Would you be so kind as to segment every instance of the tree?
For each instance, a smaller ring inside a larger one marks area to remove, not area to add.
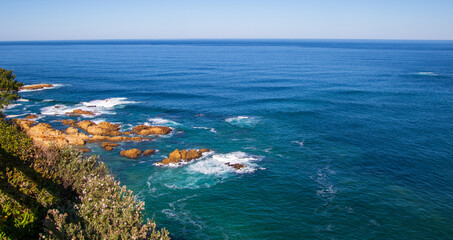
[[[14,101],[20,98],[21,97],[17,94],[20,89],[24,84],[20,82],[15,81],[15,74],[12,74],[12,70],[9,71],[5,69],[0,68],[0,103],[1,109],[5,108]]]

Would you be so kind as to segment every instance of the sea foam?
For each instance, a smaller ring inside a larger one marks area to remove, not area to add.
[[[226,118],[225,121],[233,125],[241,127],[253,127],[259,122],[257,118],[256,117],[242,116],[236,116],[238,117],[234,117]]]
[[[138,103],[134,101],[126,101],[127,98],[108,98],[110,99],[99,100],[95,100],[74,105],[75,106],[70,106],[59,104],[52,106],[45,107],[40,110],[43,115],[63,115],[67,112],[71,112],[76,109],[81,109],[85,111],[89,111],[94,113],[94,116],[90,115],[84,115],[87,117],[93,117],[98,116],[104,114],[116,114],[110,110],[114,109],[117,106],[122,106],[122,105]]]

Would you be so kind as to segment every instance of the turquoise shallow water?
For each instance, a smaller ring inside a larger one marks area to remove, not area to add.
[[[41,121],[62,128],[55,120],[65,118],[60,114],[71,109],[96,105],[94,121],[105,120],[121,124],[123,130],[131,129],[133,125],[147,123],[174,127],[172,135],[156,138],[153,142],[124,143],[112,152],[105,152],[96,144],[88,145],[110,168],[114,174],[146,203],[146,215],[168,229],[176,239],[449,239],[453,233],[453,65],[453,42],[413,41],[341,41],[313,40],[307,41],[253,40],[201,41],[79,41],[57,42],[0,42],[0,67],[14,70],[18,80],[27,84],[52,83],[58,87],[39,91],[21,92],[23,100],[6,111],[9,116],[38,113]],[[176,148],[209,148],[215,152],[193,163],[174,168],[153,166]],[[119,151],[132,147],[160,150],[155,155],[132,160],[119,157]],[[244,163],[247,167],[239,172],[226,166],[225,162]]]

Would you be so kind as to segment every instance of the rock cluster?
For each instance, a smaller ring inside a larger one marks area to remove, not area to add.
[[[181,150],[175,149],[174,151],[169,154],[169,157],[164,159],[160,162],[158,162],[158,164],[169,165],[167,164],[176,163],[187,162],[196,159],[200,158],[204,152],[209,152],[210,150],[209,149],[205,149],[195,150],[196,149],[188,150]]]
[[[112,124],[108,122],[102,122],[98,124],[95,123],[91,121],[85,120],[77,123],[78,127],[84,130],[88,133],[93,135],[108,136],[116,136],[123,135],[119,130],[119,125],[115,124]]]
[[[26,119],[34,119],[38,118],[38,116],[33,114],[29,115],[28,116],[27,114]]]
[[[27,133],[31,137],[35,144],[46,148],[52,145],[60,146],[77,145],[84,145],[86,141],[89,137],[83,133],[79,133],[78,129],[70,127],[64,132],[55,129],[50,125],[46,123],[40,123],[34,126],[33,126],[36,122],[28,120],[19,120],[18,123]]]
[[[101,147],[108,151],[112,151],[115,147],[119,146],[119,144],[115,143],[103,142],[101,145]]]
[[[37,84],[33,85],[27,85],[20,88],[23,90],[33,90],[40,89],[48,87],[54,87],[53,85],[49,84]]]

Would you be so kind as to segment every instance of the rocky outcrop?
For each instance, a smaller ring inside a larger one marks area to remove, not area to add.
[[[176,163],[186,162],[200,158],[204,152],[206,152],[210,151],[209,149],[205,149],[195,150],[196,149],[188,150],[181,150],[175,149],[174,151],[169,154],[169,157],[164,159],[160,162],[158,162],[158,164],[169,165],[167,164]]]
[[[148,156],[153,154],[157,151],[156,150],[148,149],[149,150],[145,150],[143,153],[143,156]]]
[[[80,109],[76,109],[71,112],[66,112],[65,114],[69,116],[74,116],[89,115],[95,115],[94,113],[90,111],[85,111]]]
[[[139,157],[142,153],[143,152],[138,149],[134,148],[135,149],[124,150],[120,152],[120,155],[128,158],[135,159]]]
[[[245,167],[245,165],[243,164],[238,163],[232,164],[228,162],[224,164],[231,167],[232,167],[237,170],[241,169]]]
[[[27,131],[34,125],[38,123],[35,121],[30,120],[26,119],[14,119],[15,123],[19,125],[24,131]]]
[[[26,132],[34,142],[36,144],[45,148],[50,147],[48,146],[55,145],[61,147],[71,145],[85,145],[86,141],[89,137],[84,133],[80,133],[78,129],[70,127],[64,132],[54,129],[50,124],[44,123],[40,123],[36,125],[28,128],[29,129],[23,128]],[[23,124],[25,125],[25,121]]]
[[[108,123],[110,122],[102,122],[98,124],[95,123],[91,121],[85,120],[77,123],[78,127],[79,127],[84,130],[90,134],[94,135],[107,136],[118,136],[123,134],[119,131],[119,125]]]
[[[29,115],[28,116],[27,114],[26,119],[34,119],[38,118],[38,116],[33,114]]]
[[[89,138],[86,134],[82,133],[80,133],[78,129],[73,127],[68,127],[65,132],[67,134],[63,136],[68,140],[68,141],[70,145],[85,145],[86,142]]]
[[[21,90],[33,90],[45,88],[51,87],[55,87],[53,85],[49,84],[37,84],[33,85],[28,85],[21,87]]]
[[[173,130],[169,127],[163,126],[153,126],[139,125],[135,127],[134,127],[132,131],[137,134],[140,135],[165,135],[171,132]]]
[[[101,145],[101,147],[108,151],[112,151],[115,147],[119,146],[119,144],[115,143],[103,142]]]

